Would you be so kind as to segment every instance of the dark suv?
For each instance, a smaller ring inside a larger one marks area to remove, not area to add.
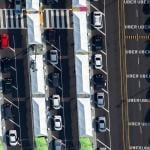
[[[106,80],[105,80],[103,75],[101,74],[97,74],[93,76],[94,80],[93,78],[95,88],[97,89],[95,90],[100,90],[101,88],[105,88],[106,86]]]
[[[102,36],[98,35],[97,35],[93,37],[93,44],[95,52],[96,51],[98,51],[102,50],[103,46],[102,41]]]
[[[12,118],[11,105],[9,103],[5,103],[4,105],[3,103],[3,108],[4,118],[7,119],[11,119]]]
[[[9,58],[5,57],[6,58],[2,58],[1,61],[1,71],[5,73],[9,71],[10,69],[10,65],[11,63]]]
[[[52,82],[54,87],[59,87],[59,83],[60,77],[59,73],[53,73],[52,76]]]

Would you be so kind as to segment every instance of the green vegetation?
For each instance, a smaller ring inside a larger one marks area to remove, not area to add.
[[[0,150],[4,150],[3,143],[2,144],[2,139],[0,139]]]
[[[80,137],[81,150],[92,150],[93,148],[92,147],[92,143],[90,138],[88,137]]]
[[[36,143],[36,150],[48,150],[48,145],[47,141],[45,137],[36,137],[35,141]]]

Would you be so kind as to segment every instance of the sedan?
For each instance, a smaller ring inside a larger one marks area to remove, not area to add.
[[[10,43],[9,39],[9,35],[4,33],[1,35],[1,47],[4,49],[9,47],[9,41]]]
[[[98,130],[101,132],[105,132],[106,130],[106,118],[104,117],[99,117],[98,120]]]
[[[9,142],[10,146],[16,146],[18,144],[17,131],[15,130],[9,130]]]
[[[97,95],[96,100],[97,98],[97,107],[104,107],[105,105],[104,96],[104,92],[98,92]]]
[[[102,69],[103,66],[102,61],[102,55],[100,54],[95,54],[94,61],[95,59],[95,68],[98,69]]]
[[[58,64],[58,51],[56,50],[50,50],[50,60],[51,64],[56,65]]]
[[[93,76],[94,80],[94,85],[96,89],[96,90],[100,90],[101,88],[105,88],[107,84],[106,85],[106,80],[105,80],[103,75],[101,74],[97,74]]]
[[[57,132],[58,131],[62,130],[62,120],[61,116],[57,115],[55,115],[54,118],[54,128]]]

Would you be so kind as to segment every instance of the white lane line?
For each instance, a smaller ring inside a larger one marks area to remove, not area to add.
[[[19,107],[13,103],[5,97],[4,96],[4,100],[5,100],[11,104],[18,109],[19,109]]]
[[[139,126],[140,132],[141,135],[142,133],[142,128],[143,127]]]
[[[93,8],[97,11],[99,11],[98,7],[97,9],[93,4],[90,4],[92,8]]]
[[[143,110],[142,109],[141,103],[137,104],[139,105],[139,111]]]
[[[101,108],[104,109],[108,114],[109,112],[109,110],[108,110],[104,107]]]
[[[56,25],[58,29],[60,27],[59,16],[59,10],[56,10]]]
[[[140,59],[138,55],[138,65],[140,63]]]
[[[9,120],[18,127],[20,128],[20,125],[19,125],[12,120],[10,118]]]
[[[0,9],[0,27],[3,28],[4,28],[3,15],[3,11],[4,10]]]
[[[51,27],[54,27],[54,10],[52,10],[50,11],[51,17]]]
[[[96,140],[108,149],[111,150],[111,148],[109,147],[101,141],[98,139],[96,139]]]
[[[13,9],[10,9],[10,18],[11,28],[14,28],[13,15]]]
[[[48,28],[50,26],[49,21],[49,10],[46,9],[46,28]]]
[[[102,69],[101,70],[106,76],[107,74],[107,72]]]
[[[106,52],[102,51],[100,52],[106,56],[108,54]]]
[[[19,22],[18,15],[15,15],[16,24],[16,28],[19,28]]]
[[[5,14],[5,18],[6,28],[8,28],[8,11],[5,9],[4,8]]]
[[[61,16],[62,28],[65,28],[64,15],[64,10],[61,10]]]
[[[20,15],[21,19],[20,17],[21,21],[21,28],[24,28],[24,19],[23,12],[21,12],[21,17]]]
[[[141,83],[139,78],[138,83],[138,87],[140,88],[141,87]]]
[[[69,10],[66,10],[67,23],[67,27],[70,28],[70,21],[69,14]]]
[[[106,36],[106,34],[100,30],[96,28],[95,28],[93,24],[90,25],[98,31],[105,36]]]
[[[108,90],[107,92],[103,87],[102,90],[103,91],[107,94],[108,94]]]
[[[107,131],[110,132],[110,129],[106,128]]]

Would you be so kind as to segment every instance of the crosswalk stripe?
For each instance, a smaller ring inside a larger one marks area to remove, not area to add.
[[[8,27],[8,13],[6,9],[4,9],[5,17],[5,23],[7,29]]]
[[[13,10],[11,8],[10,13],[10,22],[11,24],[10,23],[11,28],[14,28],[13,15]]]
[[[16,24],[16,28],[19,28],[19,22],[18,15],[15,15]]]
[[[24,28],[24,19],[23,10],[20,16],[21,18],[20,17],[21,21],[21,28]]]
[[[0,25],[2,26],[0,26],[2,29],[4,25],[3,22],[3,16],[1,8],[0,11]]]
[[[49,21],[49,12],[48,14],[49,10],[46,9],[46,27],[49,27],[50,26]]]
[[[64,15],[64,10],[61,10],[61,18],[62,28],[65,28]]]
[[[52,10],[50,11],[51,17],[51,27],[54,27],[54,10]]]
[[[67,27],[70,28],[70,23],[69,20],[70,22],[69,15],[69,10],[66,10],[67,22]]]
[[[58,29],[60,27],[59,16],[59,10],[56,10],[56,25]]]

